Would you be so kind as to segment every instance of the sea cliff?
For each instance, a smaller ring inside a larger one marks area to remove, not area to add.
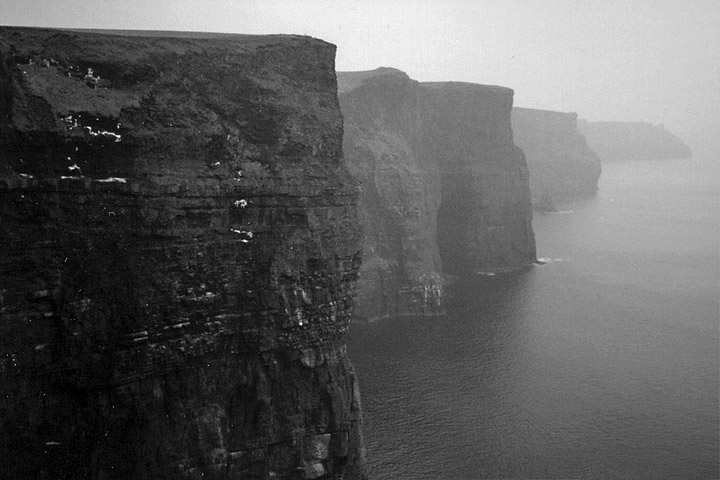
[[[364,478],[358,385],[344,347],[360,261],[361,239],[357,210],[358,188],[342,161],[342,120],[336,94],[333,45],[307,37],[63,31],[1,27],[0,32],[0,338],[0,469],[6,478],[202,479],[253,478]]]
[[[576,113],[571,113],[515,107],[512,113],[512,125],[515,143],[524,150],[530,174],[530,186],[534,203],[538,204],[551,198],[574,196],[593,193],[597,190],[601,169],[600,159],[596,153],[590,149],[584,137],[578,130],[578,117]]]
[[[399,70],[381,68],[373,71],[338,73],[339,97],[345,121],[344,154],[351,172],[361,183],[360,216],[364,231],[364,255],[358,287],[358,315],[370,319],[401,315],[439,314],[444,311],[443,287],[449,277],[472,275],[482,272],[518,267],[536,261],[527,169],[522,151],[513,143],[510,120],[513,92],[507,88],[455,82],[439,83],[418,83]]]
[[[602,121],[595,122],[580,120],[577,127],[586,136],[589,146],[605,161],[646,160],[680,158],[688,158],[692,157],[691,149],[679,138],[673,134],[663,125],[655,125],[648,122],[624,122]]]

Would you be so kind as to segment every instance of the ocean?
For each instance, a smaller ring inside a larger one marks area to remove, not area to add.
[[[720,433],[720,261],[720,183],[717,175],[720,158],[709,156],[693,159],[604,164],[598,195],[559,205],[560,213],[536,214],[533,221],[539,258],[547,262],[522,271],[474,278],[448,287],[448,315],[436,318],[400,318],[352,326],[347,347],[360,381],[369,474],[371,479],[714,479],[719,478]]]

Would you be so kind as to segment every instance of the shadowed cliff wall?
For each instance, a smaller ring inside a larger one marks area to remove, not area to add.
[[[678,158],[690,158],[692,153],[689,147],[679,138],[667,130],[664,125],[656,125],[646,122],[614,122],[610,121],[592,122],[581,119],[578,123],[578,128],[585,136],[589,145],[600,157],[604,161],[643,160]]]
[[[0,28],[0,327],[0,469],[7,478],[206,478],[364,478],[358,385],[344,345],[360,259],[361,235],[357,219],[357,184],[348,176],[341,154],[342,118],[337,104],[333,46],[315,39],[286,36],[263,37],[189,34],[164,37],[160,34],[102,35],[87,32]]]
[[[438,214],[438,243],[445,273],[458,274],[474,274],[480,271],[513,268],[533,263],[536,257],[527,166],[522,150],[513,143],[511,120],[513,91],[508,88],[457,82],[422,83],[423,135],[423,154],[438,163],[442,188],[440,208]]]
[[[515,107],[512,111],[512,125],[515,143],[522,148],[525,154],[530,174],[530,186],[534,201],[538,201],[549,195],[553,197],[571,196],[592,193],[597,190],[601,170],[600,159],[588,146],[586,140],[578,130],[577,123],[577,114]]]
[[[360,214],[365,233],[364,252],[358,291],[358,314],[370,318],[409,314],[414,315],[443,313],[443,276],[473,274],[479,271],[516,267],[535,261],[527,172],[522,151],[513,144],[510,123],[513,91],[504,88],[460,83],[426,84],[416,82],[396,69],[382,68],[373,71],[338,73],[339,97],[345,121],[344,151],[350,171],[361,183]]]
[[[420,141],[419,84],[400,71],[386,68],[368,72],[338,72],[339,97],[345,121],[344,154],[350,171],[361,184],[360,217],[364,232],[364,251],[358,287],[358,314],[370,318],[409,314],[436,314],[442,312],[442,288],[440,259],[436,239],[436,216],[440,201],[440,185],[437,165],[422,155]]]

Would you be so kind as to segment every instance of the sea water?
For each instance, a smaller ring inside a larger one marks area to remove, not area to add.
[[[587,478],[668,479],[719,478],[720,306],[718,157],[695,159],[605,164],[597,196],[559,205],[561,213],[536,214],[533,221],[539,257],[547,262],[524,271],[473,278],[449,288],[448,315],[437,318],[399,318],[351,327],[349,350],[359,376],[364,414],[364,429],[369,475],[374,479]]]

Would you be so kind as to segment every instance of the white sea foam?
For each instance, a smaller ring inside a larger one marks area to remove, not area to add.
[[[541,264],[547,264],[557,262],[562,262],[565,260],[561,258],[541,257],[537,257],[538,263]]]

